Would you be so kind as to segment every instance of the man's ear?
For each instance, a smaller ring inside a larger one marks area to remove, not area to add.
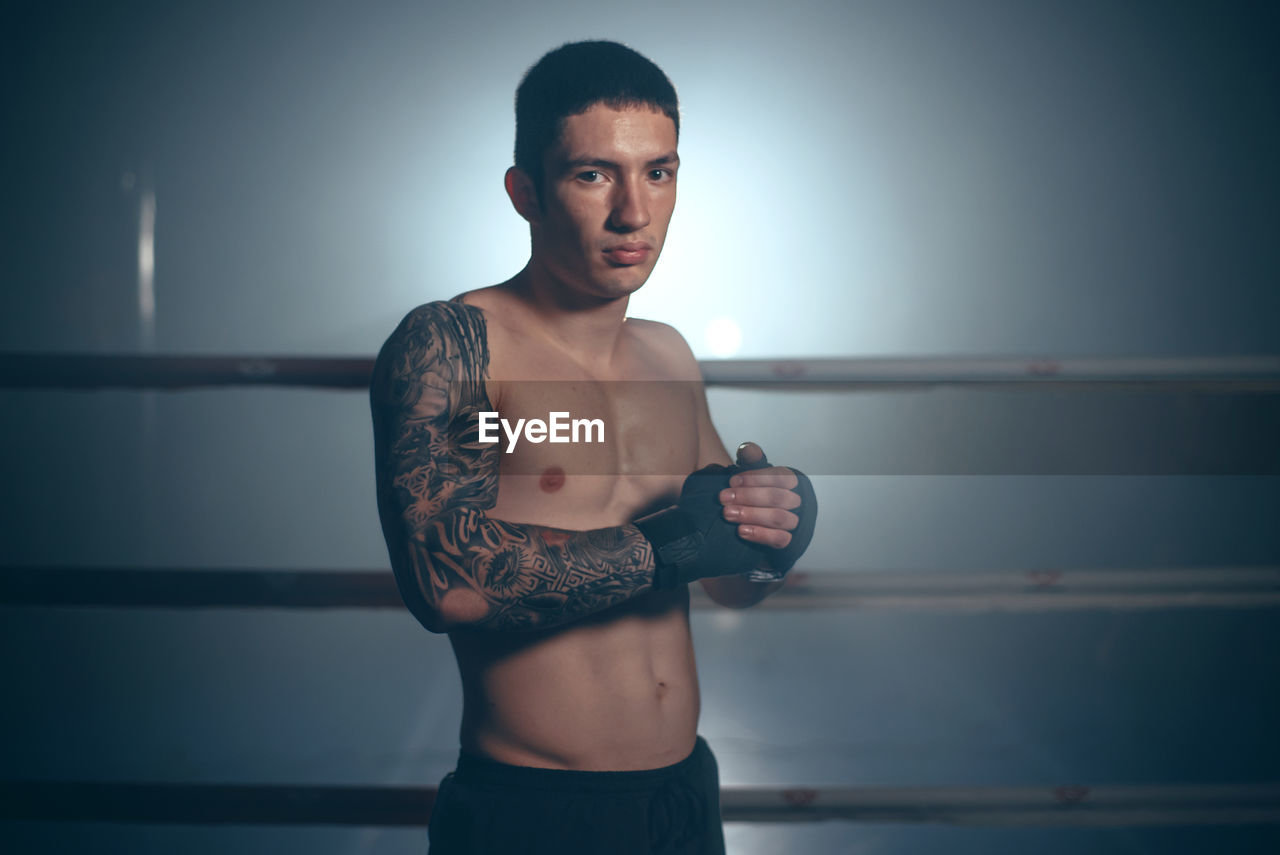
[[[504,178],[504,186],[513,206],[519,215],[531,224],[536,224],[540,218],[541,212],[537,195],[537,190],[531,178],[520,167],[512,166],[506,172]]]

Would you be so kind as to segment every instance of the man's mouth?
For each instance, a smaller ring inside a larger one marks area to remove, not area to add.
[[[626,242],[609,247],[603,251],[610,262],[618,266],[630,266],[642,263],[647,260],[652,250],[651,245],[645,242]]]

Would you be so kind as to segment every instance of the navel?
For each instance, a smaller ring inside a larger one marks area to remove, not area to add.
[[[541,477],[539,484],[541,490],[546,493],[554,493],[563,487],[565,480],[565,473],[562,467],[556,466],[545,469]]]

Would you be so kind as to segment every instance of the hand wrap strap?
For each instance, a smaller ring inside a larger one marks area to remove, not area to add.
[[[637,527],[651,543],[655,557],[654,587],[659,590],[668,590],[700,578],[745,573],[759,565],[762,554],[737,535],[737,525],[724,520],[719,492],[729,486],[729,479],[741,469],[712,464],[696,471],[685,479],[678,504],[635,521]]]

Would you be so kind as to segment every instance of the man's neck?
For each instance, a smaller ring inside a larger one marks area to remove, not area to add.
[[[607,366],[613,357],[623,330],[629,296],[609,300],[576,294],[531,263],[505,284],[507,288],[536,318],[540,329],[565,352],[584,365]]]

